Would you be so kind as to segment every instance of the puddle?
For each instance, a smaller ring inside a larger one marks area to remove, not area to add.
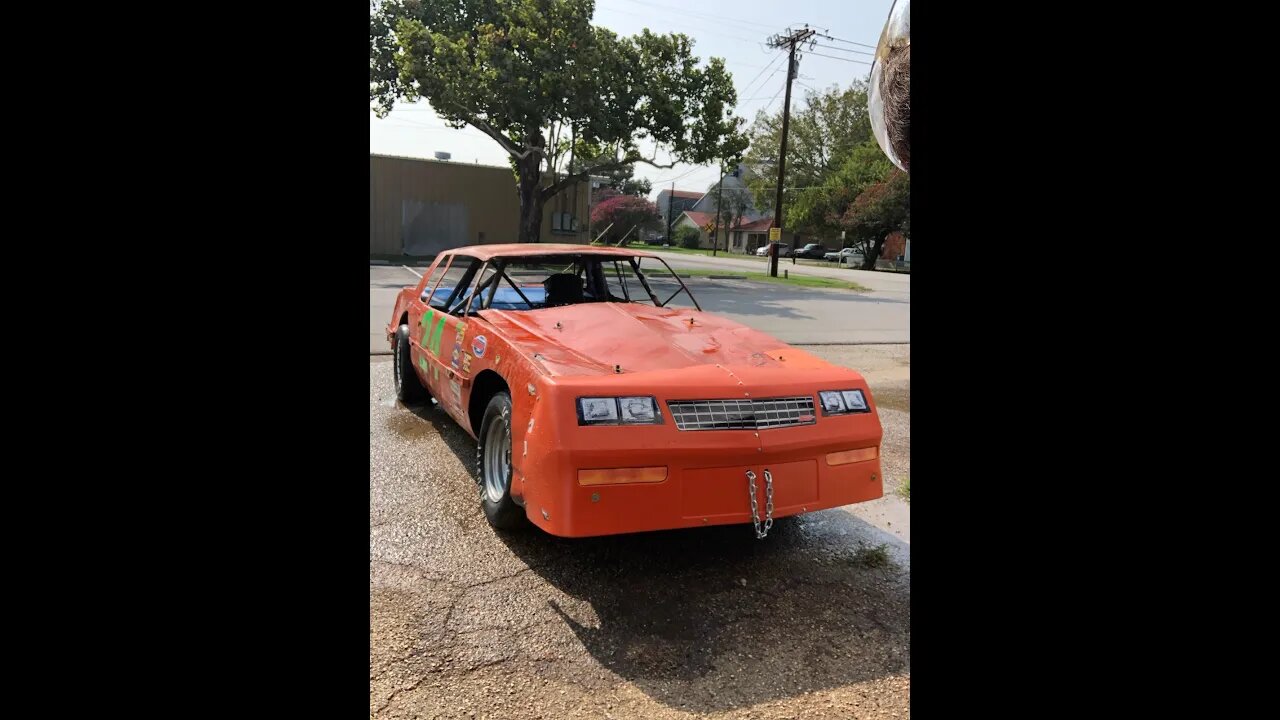
[[[393,415],[386,420],[386,426],[397,434],[401,439],[417,439],[425,437],[439,435],[437,429],[429,422],[412,413],[407,412]]]

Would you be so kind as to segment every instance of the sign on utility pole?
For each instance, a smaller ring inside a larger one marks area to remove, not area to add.
[[[816,33],[806,25],[802,30],[791,32],[787,35],[775,35],[769,42],[770,46],[776,48],[789,47],[788,72],[785,88],[784,108],[782,118],[781,139],[773,226],[770,230],[770,241],[781,238],[783,197],[787,140],[789,125],[789,111],[792,83],[796,75],[796,45],[812,37]],[[770,276],[777,277],[777,245],[770,245]]]

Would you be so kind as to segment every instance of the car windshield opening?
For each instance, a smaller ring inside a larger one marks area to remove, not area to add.
[[[432,293],[431,305],[446,308],[452,314],[472,314],[487,309],[510,311],[529,311],[571,305],[600,302],[652,304],[657,307],[667,307],[683,294],[691,305],[700,310],[691,292],[662,259],[615,254],[588,254],[500,257],[486,261],[472,259],[464,272],[455,272]],[[455,270],[461,265],[457,258],[453,265]]]

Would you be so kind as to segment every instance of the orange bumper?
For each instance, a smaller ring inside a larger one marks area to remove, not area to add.
[[[514,463],[513,495],[524,502],[528,518],[544,530],[557,536],[580,537],[751,522],[748,470],[754,473],[760,520],[764,519],[766,497],[765,470],[773,477],[774,518],[778,518],[872,500],[883,495],[879,453],[882,431],[874,405],[872,413],[842,416],[820,416],[814,425],[758,430],[679,431],[669,417],[664,425],[615,427],[611,426],[580,427],[563,423],[539,432],[536,412],[534,426]]]

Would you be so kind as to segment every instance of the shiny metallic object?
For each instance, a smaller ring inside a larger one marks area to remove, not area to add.
[[[895,0],[878,43],[870,75],[868,108],[873,132],[880,147],[894,165],[903,170],[907,170],[903,162],[894,151],[888,133],[885,116],[885,101],[881,89],[884,72],[884,66],[892,49],[910,47],[910,0]]]
[[[771,472],[765,468],[764,473],[766,484],[766,516],[762,532],[756,492],[756,475],[752,470],[745,471],[749,482],[749,492],[752,520],[757,539],[762,539],[766,537],[773,524],[773,485]]]

